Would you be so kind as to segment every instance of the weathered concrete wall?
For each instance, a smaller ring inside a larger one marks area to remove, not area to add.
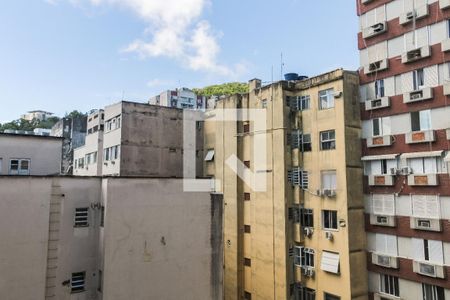
[[[3,175],[8,175],[10,159],[30,159],[30,175],[47,175],[60,174],[61,168],[62,146],[62,139],[58,138],[37,136],[24,136],[16,135],[0,134],[0,157],[2,164],[0,168]]]
[[[182,179],[137,179],[133,180],[109,178],[104,180],[107,187],[104,239],[104,299],[206,299],[219,299],[212,296],[217,294],[211,285],[212,271],[212,250],[211,246],[212,220],[220,215],[212,208],[210,195],[206,193],[183,193]],[[221,228],[215,227],[215,232],[221,232]],[[215,255],[215,264],[220,265]],[[131,191],[133,191],[133,196],[129,197]],[[219,245],[216,240],[215,247]]]

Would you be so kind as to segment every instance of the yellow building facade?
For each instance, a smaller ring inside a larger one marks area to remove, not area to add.
[[[209,149],[204,164],[204,174],[215,179],[215,191],[224,195],[224,298],[228,300],[241,299],[283,299],[328,300],[367,299],[367,282],[363,204],[363,199],[360,130],[359,82],[357,73],[337,70],[311,78],[293,81],[281,81],[264,86],[256,79],[249,81],[249,94],[235,95],[219,99],[214,109],[207,112],[209,116],[205,123],[205,149]],[[230,166],[229,158],[235,155],[250,172],[266,178],[266,189],[255,191],[253,186],[236,174],[235,169]],[[250,119],[252,109],[265,110],[265,128],[255,128],[255,121]],[[254,143],[256,138],[265,140],[266,160],[262,165],[255,163],[254,156],[262,149]],[[236,113],[236,120],[216,118],[225,109]]]

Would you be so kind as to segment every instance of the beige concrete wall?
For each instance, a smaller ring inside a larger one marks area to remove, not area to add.
[[[8,175],[10,159],[30,159],[30,175],[49,175],[60,174],[61,170],[62,144],[62,139],[58,138],[12,135],[0,134],[0,158],[2,162],[1,170],[3,175]]]
[[[106,208],[107,206],[104,234],[104,299],[213,299],[213,288],[211,284],[213,266],[220,268],[220,262],[212,262],[211,235],[211,204],[210,195],[206,193],[183,193],[182,180],[144,179],[127,180],[110,178],[103,181],[107,186]],[[134,197],[128,197],[132,189]]]
[[[103,136],[103,146],[102,153],[106,149],[115,146],[121,146],[122,140],[122,132],[125,125],[122,116],[121,127],[113,130],[108,130],[106,124],[109,120],[122,114],[124,107],[124,102],[120,102],[105,107],[104,111],[105,117],[105,128]],[[120,155],[118,159],[111,160],[107,161],[103,160],[102,165],[102,175],[112,175],[117,176],[121,174],[121,167],[122,161],[120,157],[122,156],[122,149],[120,149]]]
[[[99,131],[94,133],[86,135],[85,145],[74,150],[74,161],[81,158],[85,158],[85,155],[90,153],[97,152],[97,162],[86,166],[86,159],[84,168],[79,168],[73,169],[73,176],[98,176],[102,175],[103,159],[103,131]]]

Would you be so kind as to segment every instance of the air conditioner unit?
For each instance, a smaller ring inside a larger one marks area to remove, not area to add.
[[[435,277],[436,275],[436,267],[433,265],[428,264],[424,263],[419,263],[419,271],[418,273],[429,276]]]
[[[380,225],[385,225],[389,223],[389,218],[386,216],[376,216],[376,223]]]
[[[302,230],[304,231],[304,235],[308,237],[311,237],[313,233],[313,229],[309,227],[306,227]]]
[[[313,277],[314,275],[314,269],[309,267],[306,267],[304,270],[304,275],[308,277]]]
[[[332,198],[336,197],[336,191],[334,190],[328,189],[324,189],[322,192],[323,195],[327,197]]]
[[[413,173],[413,171],[411,167],[403,167],[401,170],[401,174],[404,175],[409,175]]]
[[[416,12],[415,11],[411,11],[406,14],[406,18],[409,20],[413,19],[416,15]]]
[[[417,219],[417,227],[428,229],[431,228],[431,220],[427,219]]]
[[[384,30],[384,28],[385,28],[383,23],[379,23],[372,26],[374,32],[379,32]]]
[[[330,240],[331,241],[332,241],[334,237],[332,232],[327,231],[326,233],[325,231],[325,235],[326,239]]]
[[[417,100],[423,98],[423,91],[418,91],[410,93],[410,100]]]
[[[387,266],[385,267],[390,267],[391,265],[391,257],[389,256],[381,255],[377,255],[377,261],[376,261],[378,265]]]
[[[338,98],[342,97],[343,93],[342,91],[338,91],[334,93],[334,98]]]

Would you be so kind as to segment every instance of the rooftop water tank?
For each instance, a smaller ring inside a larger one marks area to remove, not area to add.
[[[298,74],[296,73],[286,73],[284,76],[286,81],[293,81],[298,80]]]

